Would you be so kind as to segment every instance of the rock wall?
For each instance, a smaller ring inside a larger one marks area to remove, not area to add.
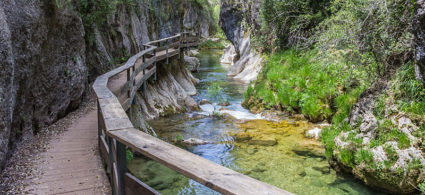
[[[0,2],[1,60],[1,66],[0,77],[2,81],[0,85],[0,108],[1,123],[0,128],[0,168],[1,168],[10,148],[17,139],[30,137],[40,128],[52,123],[70,111],[78,107],[83,93],[87,86],[87,72],[85,51],[84,30],[81,19],[66,9],[60,9],[51,3],[43,1],[26,1],[10,0]]]
[[[176,113],[194,110],[198,110],[199,108],[196,102],[191,96],[196,94],[195,84],[198,83],[198,79],[194,78],[190,72],[185,68],[182,59],[175,57],[177,58],[172,59],[169,64],[162,63],[157,65],[157,80],[150,80],[147,85],[145,90],[136,94],[135,101],[135,105],[132,106],[132,113],[137,113],[137,115],[142,116],[146,120],[153,119],[158,117]],[[134,124],[144,130],[143,122],[137,122],[133,120],[133,124]],[[138,121],[140,117],[136,117]]]
[[[90,22],[78,5],[78,1],[67,1],[63,0],[55,1],[35,0],[31,1],[17,0],[0,1],[0,60],[1,64],[0,73],[0,170],[2,170],[6,159],[19,140],[31,137],[40,129],[51,124],[79,106],[84,94],[89,88],[89,82],[94,80],[97,76],[110,70],[123,59],[141,50],[144,43],[152,40],[169,36],[184,30],[183,17],[195,25],[189,29],[195,30],[204,20],[203,15],[198,13],[202,10],[202,5],[192,2],[169,0],[158,1],[142,0],[133,0],[132,4],[119,4],[112,14],[107,15],[102,23]],[[189,91],[186,95],[194,94],[193,85],[189,85],[191,80],[187,74],[185,78],[181,76],[167,83],[174,82],[179,83]],[[161,85],[150,85],[148,91],[153,90]],[[187,14],[189,9],[198,14]],[[182,106],[172,105],[174,109]],[[173,88],[163,88],[163,90],[170,90]],[[92,8],[98,11],[103,8]],[[149,116],[157,116],[157,113]],[[158,90],[165,95],[164,91]]]
[[[251,32],[259,29],[261,25],[259,17],[261,1],[255,0],[241,0],[237,1],[221,1],[220,22],[220,26],[224,31],[227,38],[232,44],[225,51],[220,61],[231,65],[228,75],[247,83],[256,79],[263,65],[263,59],[251,46]]]
[[[425,84],[425,1],[423,0],[418,0],[416,3],[416,10],[415,15],[413,21],[413,31],[415,35],[415,39],[416,59],[416,74],[417,78]]]

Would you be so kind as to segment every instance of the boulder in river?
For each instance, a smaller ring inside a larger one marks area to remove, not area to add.
[[[212,104],[206,99],[202,99],[200,103],[200,105],[208,104]]]
[[[189,71],[193,72],[197,72],[199,68],[200,64],[200,63],[199,59],[195,57],[185,56],[184,55],[184,59],[186,67]]]
[[[321,129],[316,127],[312,129],[311,129],[307,131],[306,130],[305,137],[309,138],[318,139],[319,139],[321,131],[323,130]]]
[[[200,108],[194,99],[188,96],[188,97],[185,98],[185,103],[184,101],[186,108],[187,106],[188,111],[193,111],[200,110]]]
[[[231,104],[227,101],[225,101],[218,104],[221,106],[228,106]]]

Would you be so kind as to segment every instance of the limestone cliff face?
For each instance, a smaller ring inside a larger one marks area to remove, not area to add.
[[[256,79],[263,65],[263,59],[250,45],[251,32],[259,29],[261,25],[259,16],[261,4],[262,1],[256,0],[241,0],[237,1],[221,1],[220,24],[227,38],[232,44],[232,45],[228,47],[222,57],[221,62],[226,63],[231,65],[228,75],[244,82],[248,82]]]
[[[169,64],[162,63],[157,65],[157,80],[150,80],[148,83],[145,91],[136,94],[135,103],[132,107],[132,112],[143,116],[143,118],[147,120],[175,113],[199,109],[199,108],[196,102],[191,96],[196,94],[196,90],[195,85],[198,81],[198,79],[194,78],[190,72],[186,69],[180,59],[176,57],[177,58],[172,59]],[[144,129],[143,127],[133,120],[132,120],[135,125]]]
[[[0,119],[0,165],[2,165],[9,149],[16,139],[30,136],[43,126],[50,124],[70,111],[78,107],[83,93],[87,85],[87,73],[84,38],[85,32],[80,18],[66,9],[59,9],[52,4],[44,1],[10,1],[0,1],[0,13],[1,49],[0,92]]]
[[[423,0],[418,0],[416,4],[416,12],[413,21],[413,31],[415,35],[416,59],[416,75],[419,80],[421,80],[425,85],[425,1]]]
[[[187,29],[196,31],[202,22],[201,5],[194,3],[183,3],[173,0],[154,1],[140,0],[134,0],[131,5],[118,5],[114,13],[107,16],[103,23],[88,23],[79,7],[74,3],[65,3],[69,1],[54,1],[36,0],[32,1],[14,0],[0,1],[0,60],[1,64],[0,73],[0,171],[3,167],[5,160],[18,141],[23,138],[30,137],[40,129],[51,124],[79,106],[84,93],[89,89],[89,82],[94,80],[97,76],[111,70],[122,57],[127,57],[140,51],[146,42],[171,35]],[[190,25],[184,25],[183,20],[190,21]],[[189,10],[194,13],[188,14]]]

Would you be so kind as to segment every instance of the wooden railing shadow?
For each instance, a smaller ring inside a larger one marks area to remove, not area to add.
[[[177,35],[145,44],[142,51],[133,56],[123,65],[98,77],[93,85],[94,90],[97,97],[98,111],[98,123],[99,145],[100,154],[109,172],[113,194],[119,195],[126,194],[160,194],[135,177],[127,170],[126,161],[126,151],[127,147],[152,159],[196,181],[205,186],[223,194],[290,194],[285,191],[222,166],[170,144],[134,128],[125,111],[130,108],[138,89],[145,89],[146,82],[150,77],[156,79],[156,70],[157,62],[164,61],[168,63],[169,58],[180,54],[181,49],[199,46],[199,33],[186,32]]]

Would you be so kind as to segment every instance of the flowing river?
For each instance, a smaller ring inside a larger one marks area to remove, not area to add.
[[[174,144],[202,157],[219,164],[254,178],[278,187],[290,192],[300,194],[376,194],[360,183],[349,177],[337,174],[329,165],[324,155],[324,151],[319,141],[313,139],[305,138],[305,131],[312,129],[315,125],[308,122],[289,119],[274,122],[258,115],[252,114],[241,106],[244,92],[248,86],[226,77],[227,67],[218,63],[222,51],[210,50],[201,52],[198,57],[201,62],[200,71],[193,75],[201,80],[197,87],[198,95],[194,97],[198,102],[202,99],[214,99],[208,95],[208,87],[213,83],[217,83],[221,86],[224,99],[228,100],[230,105],[220,112],[229,114],[233,117],[218,117],[211,114],[213,107],[209,105],[202,105],[203,111],[176,115],[149,121],[150,125],[154,128],[159,138]],[[156,162],[144,157],[136,157],[128,163],[129,170],[141,180],[163,194],[219,194],[196,182],[187,178]],[[209,144],[197,145],[184,145],[178,140],[191,138],[206,140]],[[218,111],[221,106],[216,106]]]

